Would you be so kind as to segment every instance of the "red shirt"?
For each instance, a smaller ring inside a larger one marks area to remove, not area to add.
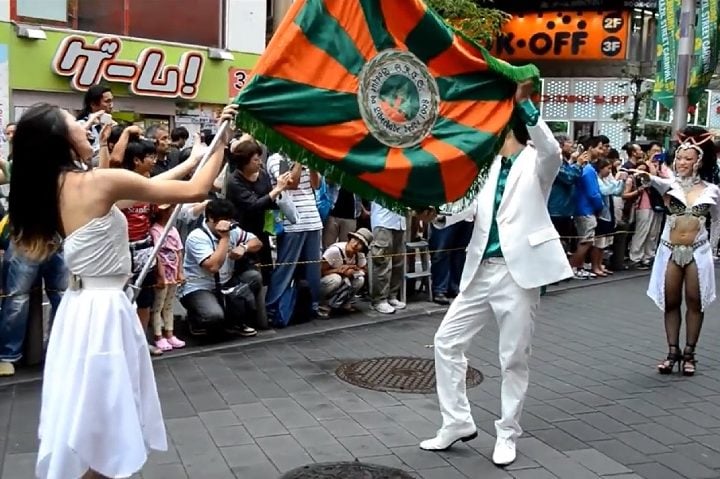
[[[123,209],[122,211],[126,217],[128,225],[129,241],[134,242],[144,240],[150,235],[151,221],[151,215],[155,212],[157,207],[153,205],[145,203],[139,203],[129,208]]]

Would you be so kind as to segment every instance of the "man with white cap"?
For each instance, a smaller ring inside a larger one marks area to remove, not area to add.
[[[355,295],[364,285],[367,272],[367,260],[366,255],[373,240],[373,235],[367,228],[360,228],[356,232],[348,233],[348,242],[338,242],[328,247],[324,253],[321,268],[322,277],[321,282],[321,301],[320,314],[325,319],[333,309],[349,312],[355,312],[352,302]]]

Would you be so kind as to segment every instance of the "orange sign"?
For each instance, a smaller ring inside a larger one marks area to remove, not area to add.
[[[250,70],[232,67],[228,71],[228,94],[229,98],[234,99],[239,93],[246,84],[249,79]]]
[[[504,35],[496,41],[493,52],[498,56],[507,60],[625,60],[629,28],[629,12],[566,12],[554,13],[546,12],[515,15],[503,28]]]

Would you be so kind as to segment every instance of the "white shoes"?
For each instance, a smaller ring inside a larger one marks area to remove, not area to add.
[[[502,467],[512,464],[516,459],[516,445],[514,439],[506,439],[498,438],[493,453],[492,460],[495,465]]]
[[[448,449],[454,444],[459,441],[466,442],[476,438],[478,436],[476,427],[472,425],[463,429],[455,429],[441,428],[435,437],[421,442],[420,447],[421,449],[429,451],[443,451]]]
[[[395,298],[391,298],[388,302],[388,304],[396,310],[401,310],[406,308],[407,307],[406,303],[402,302]]]
[[[374,309],[378,312],[384,314],[394,314],[396,310],[393,306],[390,305],[388,301],[383,301],[376,304],[372,305],[373,309]]]
[[[443,451],[447,450],[459,441],[466,442],[474,439],[478,436],[476,427],[472,426],[464,429],[453,429],[441,428],[435,437],[421,442],[419,448],[429,451]],[[516,460],[516,442],[512,439],[507,439],[497,438],[492,458],[492,461],[496,466],[503,467],[510,465]]]

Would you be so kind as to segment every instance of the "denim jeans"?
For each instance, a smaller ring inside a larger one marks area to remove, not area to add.
[[[44,262],[34,262],[23,256],[10,244],[4,256],[2,271],[3,291],[7,296],[2,300],[2,307],[0,311],[0,361],[13,362],[19,360],[22,356],[28,318],[30,292],[33,287],[39,287],[44,282],[47,296],[51,304],[53,318],[61,299],[62,293],[67,289],[68,281],[68,271],[61,252],[56,253]]]
[[[289,288],[293,279],[298,276],[308,282],[312,294],[313,310],[317,311],[319,303],[321,276],[320,260],[321,256],[321,241],[322,233],[320,229],[316,231],[283,233],[277,236],[277,265],[273,271],[269,288],[266,297],[268,317],[272,318],[276,314],[278,303],[284,291]],[[296,265],[295,263],[305,261],[314,262],[310,264]],[[302,275],[298,275],[300,271]]]
[[[434,295],[445,294],[443,295],[457,296],[466,255],[466,250],[472,235],[474,222],[462,221],[445,228],[439,229],[431,226],[429,245],[431,251],[439,251],[432,254],[431,267],[432,282]],[[441,251],[443,250],[454,250],[452,251]]]

